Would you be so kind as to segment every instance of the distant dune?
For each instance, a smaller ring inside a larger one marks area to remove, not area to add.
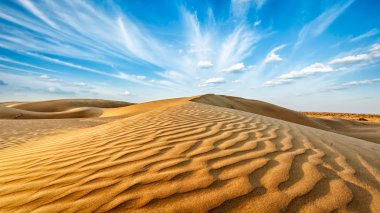
[[[333,117],[331,112],[325,116],[317,116],[323,113],[301,113],[268,103],[260,101],[228,96],[215,95],[209,94],[210,95],[205,95],[191,99],[191,101],[227,108],[240,110],[274,118],[299,124],[324,130],[330,131],[373,142],[380,143],[380,123],[361,122],[358,118],[357,121],[352,121],[353,115],[349,116],[349,114],[343,113],[335,113],[338,117]],[[380,118],[380,115],[356,114],[355,117],[364,117],[370,120],[376,121],[376,118]],[[340,118],[348,118],[351,120],[342,119]]]
[[[210,95],[205,95],[192,99],[192,101],[221,107],[240,110],[252,113],[274,118],[291,122],[303,125],[317,128],[322,129],[328,129],[328,127],[321,124],[317,122],[313,119],[306,116],[301,113],[281,107],[279,106],[264,102],[255,100],[251,100],[237,97],[225,96],[209,94]]]
[[[41,109],[32,103],[28,106],[16,104],[5,108],[0,114],[6,114],[10,110],[20,110],[43,113],[64,113],[71,110],[97,108],[102,111],[91,118],[62,119],[75,125],[75,122],[95,122],[70,130],[66,127],[57,128],[57,133],[41,134],[49,129],[43,126],[55,127],[60,119],[42,119],[30,131],[38,131],[29,141],[25,122],[35,122],[35,119],[21,120],[7,119],[0,122],[11,122],[9,128],[0,128],[1,139],[10,131],[19,131],[1,142],[5,145],[0,151],[0,211],[5,212],[72,212],[76,211],[155,212],[321,212],[380,212],[380,144],[360,139],[365,138],[365,134],[351,137],[342,129],[367,127],[374,131],[380,127],[377,123],[364,124],[360,122],[341,119],[312,118],[291,110],[263,102],[227,96],[206,95],[196,97],[172,99],[125,106],[110,107],[87,105],[81,105],[70,108],[57,106],[51,109],[42,103]]]
[[[69,118],[81,118],[100,117],[103,113],[103,109],[108,108],[114,108],[132,105],[133,104],[125,102],[117,101],[101,100],[91,99],[65,99],[61,100],[56,100],[36,102],[8,103],[0,105],[0,119],[46,119]]]
[[[363,121],[380,121],[380,115],[374,114],[368,114],[350,113],[340,113],[322,112],[301,112],[304,114],[308,116],[316,117],[329,118],[333,117],[338,118],[354,120]]]
[[[104,100],[94,99],[62,99],[60,100],[41,101],[37,102],[28,102],[9,104],[8,107],[25,110],[39,112],[58,112],[70,110],[76,108],[86,107],[101,108],[113,108],[127,106],[132,104],[130,103],[119,101]]]

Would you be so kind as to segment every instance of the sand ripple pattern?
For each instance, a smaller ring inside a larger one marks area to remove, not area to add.
[[[221,212],[229,211],[252,212],[329,212],[333,211],[352,212],[380,212],[380,145],[259,115],[197,103],[186,103],[163,110],[154,111],[95,127],[45,138],[41,140],[27,143],[17,149],[4,149],[0,151],[0,212],[72,212],[77,211],[94,212],[117,211],[204,212],[208,211]]]

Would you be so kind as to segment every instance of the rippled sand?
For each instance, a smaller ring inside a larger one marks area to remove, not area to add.
[[[25,212],[92,211],[101,212],[108,211],[185,212],[226,211],[249,212],[328,212],[332,211],[355,212],[380,212],[380,145],[375,143],[253,113],[180,99],[175,101],[145,105],[146,112],[136,112],[112,122],[59,134],[43,137],[0,150],[0,212]],[[128,107],[107,112],[115,115],[124,111],[128,114]]]

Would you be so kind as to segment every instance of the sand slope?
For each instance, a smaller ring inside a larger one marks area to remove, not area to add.
[[[276,105],[256,100],[252,100],[236,97],[209,94],[196,97],[191,99],[191,101],[227,108],[240,110],[266,116],[299,124],[324,130],[330,131],[348,136],[366,140],[377,143],[380,143],[380,127],[379,123],[371,122],[364,122],[342,119],[331,117],[325,118],[306,116],[309,113],[303,113],[284,108]],[[375,115],[371,115],[372,118],[377,116]]]
[[[160,110],[158,109],[164,110],[169,107],[184,103],[186,103],[194,97],[189,97],[187,98],[178,98],[155,101],[152,101],[135,105],[128,106],[116,108],[104,109],[102,114],[101,117],[118,117],[123,118],[133,116],[139,114],[148,112],[154,110]]]
[[[9,107],[4,107],[0,106],[0,119],[48,119],[71,118],[83,118],[98,117],[103,114],[103,110],[99,108],[87,107],[81,107],[59,112],[37,112],[18,109],[13,108]]]
[[[58,112],[65,111],[76,108],[88,107],[101,108],[113,108],[126,106],[131,105],[131,103],[120,101],[105,100],[93,99],[61,99],[59,100],[54,100],[44,101],[32,102],[16,103],[6,105],[9,107],[30,111],[39,112]]]
[[[26,143],[16,149],[0,149],[0,210],[7,212],[21,212],[94,211],[98,212],[111,211],[202,212],[206,211],[275,212],[283,211],[292,212],[327,212],[331,211],[356,212],[380,212],[380,145],[373,143],[252,113],[188,101],[182,101],[165,108],[161,108],[98,126],[66,133]]]
[[[131,105],[133,104],[125,102],[117,101],[102,100],[92,99],[63,99],[61,100],[56,100],[36,102],[14,103],[3,103],[0,107],[0,119],[50,119],[73,118],[87,118],[100,117],[103,113],[104,109],[110,108],[115,109],[118,107],[122,107]]]
[[[227,108],[240,110],[257,114],[279,119],[303,125],[321,129],[328,129],[328,127],[323,125],[319,123],[313,119],[306,116],[301,113],[268,103],[256,100],[244,99],[245,98],[227,96],[210,94],[206,94],[192,99],[191,101]]]
[[[36,140],[48,135],[53,135],[69,131],[95,126],[109,122],[108,120],[104,119],[91,118],[83,119],[73,118],[75,119],[33,119],[23,120],[9,119],[0,121],[0,150],[6,148],[12,148],[17,149],[17,146],[19,146],[30,141]]]
[[[317,122],[323,123],[328,126],[331,128],[329,130],[337,133],[369,141],[374,142],[380,144],[380,122],[357,121],[337,118],[332,117],[334,118],[314,118],[314,119],[319,121]]]
[[[380,115],[376,114],[367,114],[349,113],[340,113],[322,112],[301,112],[304,114],[308,116],[314,117],[331,118],[340,118],[349,120],[366,121],[372,121],[379,122],[380,120]]]

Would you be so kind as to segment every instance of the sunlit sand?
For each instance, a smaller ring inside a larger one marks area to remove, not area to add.
[[[380,154],[379,135],[374,133],[368,140],[362,135],[351,135],[344,131],[342,121],[347,128],[363,128],[363,122],[340,119],[333,120],[309,117],[301,113],[263,102],[225,96],[205,95],[195,97],[172,99],[132,105],[128,103],[107,101],[95,102],[81,100],[79,105],[75,100],[65,100],[57,102],[2,104],[0,126],[1,149],[0,154],[0,210],[10,212],[44,212],[73,211],[178,212],[230,211],[243,212],[328,212],[332,211],[355,212],[380,212]],[[375,122],[364,125],[368,128],[379,129],[379,125]],[[342,129],[335,129],[338,124]]]

